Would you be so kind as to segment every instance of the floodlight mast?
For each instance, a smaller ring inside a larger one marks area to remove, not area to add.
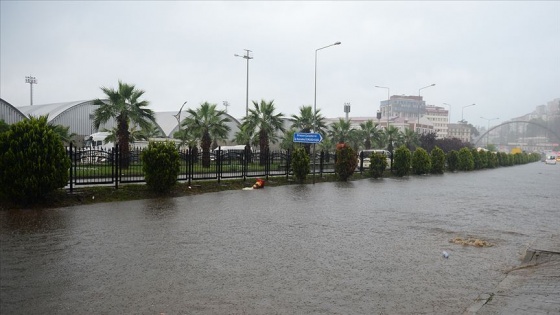
[[[37,84],[37,80],[35,77],[31,76],[27,76],[25,77],[26,81],[25,82],[30,84],[30,104],[32,107],[33,103],[33,84]]]

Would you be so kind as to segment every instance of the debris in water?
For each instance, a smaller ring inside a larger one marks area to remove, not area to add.
[[[457,244],[474,246],[479,247],[490,247],[494,245],[492,243],[483,240],[471,238],[467,239],[463,239],[458,237],[451,240],[450,239],[450,243],[453,243]]]
[[[442,252],[443,257],[447,259],[449,257],[449,253],[445,251]]]

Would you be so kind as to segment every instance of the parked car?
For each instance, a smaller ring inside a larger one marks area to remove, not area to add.
[[[387,168],[390,168],[391,162],[391,154],[389,151],[381,149],[372,149],[368,150],[364,150],[360,151],[359,156],[359,158],[361,158],[363,152],[363,161],[362,165],[364,170],[369,168],[370,166],[370,158],[373,153],[377,153],[381,154],[385,156],[387,161]]]
[[[557,156],[553,155],[548,155],[545,162],[547,163],[545,164],[555,165],[557,162]]]

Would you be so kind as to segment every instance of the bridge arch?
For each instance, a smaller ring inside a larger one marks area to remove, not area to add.
[[[557,141],[560,142],[560,135],[551,129],[546,126],[544,126],[541,124],[532,121],[528,121],[518,120],[516,121],[510,121],[502,123],[493,127],[489,129],[478,138],[479,139],[474,142],[475,147],[481,139],[495,129],[499,128],[503,126],[512,124],[517,123],[523,123],[535,125],[544,129],[548,131],[555,136]]]

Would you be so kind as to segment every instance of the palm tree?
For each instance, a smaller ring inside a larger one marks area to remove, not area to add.
[[[389,126],[388,129],[385,129],[385,134],[386,140],[388,144],[387,149],[391,154],[391,172],[393,169],[393,155],[394,147],[397,146],[398,148],[399,138],[399,130],[398,128],[393,126]]]
[[[413,130],[407,128],[401,135],[402,135],[403,144],[411,151],[413,151],[420,142],[419,141],[419,137],[418,133]]]
[[[284,133],[284,137],[281,139],[280,148],[284,150],[292,150],[294,149],[294,145],[293,138],[295,133],[297,132],[296,129],[291,128]]]
[[[334,122],[330,127],[329,134],[333,142],[338,143],[343,143],[350,140],[351,133],[352,132],[350,131],[355,129],[351,128],[351,124],[350,120],[346,121],[345,119],[340,118],[338,122]]]
[[[260,151],[260,164],[263,165],[266,163],[266,158],[269,148],[269,142],[276,143],[277,139],[276,134],[278,131],[285,132],[285,129],[283,125],[283,114],[281,113],[275,114],[275,107],[273,101],[267,102],[265,100],[261,100],[260,104],[253,100],[254,109],[249,109],[249,115],[244,119],[243,126],[249,130],[258,130],[258,135]]]
[[[190,109],[186,110],[189,116],[184,119],[181,125],[187,128],[189,128],[196,138],[200,139],[200,144],[202,151],[202,167],[210,167],[210,149],[212,142],[212,135],[227,135],[231,128],[226,123],[232,121],[227,117],[225,115],[225,111],[219,110],[216,109],[217,105],[204,102],[196,110]]]
[[[365,139],[364,146],[365,149],[368,150],[372,148],[372,144],[374,144],[378,145],[378,141],[381,135],[381,131],[378,128],[379,123],[375,123],[371,120],[368,120],[364,123],[360,123],[360,130],[362,134],[362,137]]]
[[[121,167],[128,168],[129,162],[128,156],[129,152],[130,133],[129,128],[129,124],[137,125],[141,128],[147,128],[151,123],[155,123],[155,118],[154,113],[151,109],[145,108],[149,105],[148,101],[139,101],[140,97],[145,93],[143,90],[137,90],[134,85],[125,84],[119,80],[117,90],[110,88],[102,87],[101,89],[107,97],[107,100],[95,99],[92,104],[100,106],[94,112],[94,118],[93,123],[97,130],[101,125],[113,118],[117,121],[117,142],[119,146],[120,162]]]
[[[319,133],[324,137],[325,135],[326,123],[325,125],[324,117],[320,114],[320,110],[316,111],[315,115],[313,114],[313,110],[311,106],[300,106],[300,112],[299,116],[293,114],[291,117],[293,121],[291,128],[298,130],[303,133],[309,133],[312,131]],[[304,146],[307,154],[311,153],[310,152],[310,144],[305,144]]]

